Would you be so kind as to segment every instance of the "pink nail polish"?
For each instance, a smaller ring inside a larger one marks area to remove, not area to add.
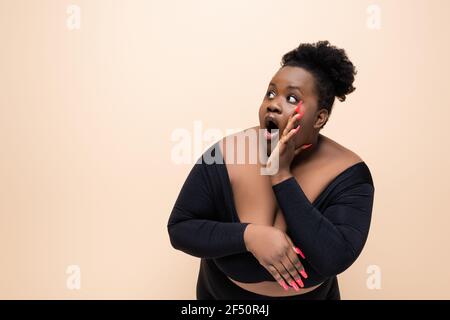
[[[309,277],[308,276],[305,271],[306,270],[302,270],[301,272],[300,270],[300,273],[305,279]]]
[[[291,281],[290,284],[296,291],[299,291],[299,287],[297,285],[294,281]]]
[[[295,111],[296,113],[300,113],[300,109],[302,105],[302,100],[300,100],[299,104],[296,106]]]
[[[297,282],[300,286],[301,287],[302,287],[303,289],[304,285],[301,279],[298,279]]]
[[[287,285],[284,281],[285,280],[280,280],[279,283],[285,290],[288,290],[288,286]]]
[[[304,260],[305,258],[305,257],[302,251],[297,247],[295,247],[295,251],[299,254],[300,254],[300,255]]]

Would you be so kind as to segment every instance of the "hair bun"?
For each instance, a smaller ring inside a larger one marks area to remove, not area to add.
[[[314,74],[318,79],[320,89],[324,92],[323,102],[327,105],[331,103],[330,109],[336,96],[340,101],[345,101],[345,96],[355,90],[353,84],[355,76],[357,72],[354,66],[347,56],[345,50],[333,46],[326,40],[311,44],[305,43],[301,44],[295,49],[285,54],[282,59],[282,66],[288,65],[304,67]]]

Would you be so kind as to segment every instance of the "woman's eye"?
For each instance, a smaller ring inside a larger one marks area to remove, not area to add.
[[[291,95],[288,97],[288,101],[290,97],[293,97],[294,99],[294,101],[290,101],[288,102],[297,103],[298,101],[298,100],[295,96]]]
[[[272,93],[274,92],[271,91],[267,92],[266,96],[270,98],[270,94],[274,94]]]
[[[291,103],[297,103],[300,101],[295,97],[297,96],[291,95],[289,96],[288,97],[288,101]],[[268,91],[266,94],[266,95],[268,98],[272,98],[274,94],[274,92],[272,91]],[[289,100],[292,96],[293,99]]]

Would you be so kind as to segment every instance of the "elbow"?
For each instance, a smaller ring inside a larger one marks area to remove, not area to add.
[[[188,236],[184,235],[183,236],[184,232],[179,232],[182,230],[177,230],[176,225],[168,226],[168,230],[170,243],[173,248],[191,256],[199,258],[209,258],[209,256],[203,252],[206,249],[204,248],[194,241]]]
[[[177,250],[181,250],[181,246],[180,245],[181,241],[179,241],[179,238],[175,230],[175,225],[171,224],[173,225],[168,224],[167,228],[169,237],[169,240],[172,247]]]
[[[167,230],[169,237],[170,243],[173,248],[177,250],[181,250],[181,245],[183,242],[181,238],[183,221],[175,218],[174,212],[173,210],[167,222]]]
[[[317,264],[316,268],[315,268],[318,273],[325,277],[332,277],[337,275],[343,272],[351,266],[356,259],[356,257],[353,251],[345,251],[340,253],[342,254],[329,255],[329,257],[324,259],[321,263]]]

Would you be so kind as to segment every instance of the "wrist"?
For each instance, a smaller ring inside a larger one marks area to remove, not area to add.
[[[291,170],[279,170],[275,175],[271,175],[270,177],[272,186],[277,184],[283,181],[292,177],[294,177],[293,176],[290,171]]]
[[[253,237],[256,225],[252,223],[249,223],[246,227],[244,231],[244,241],[246,249],[248,252],[252,252],[251,249],[251,240]]]
[[[243,235],[245,246],[247,251],[251,251],[249,249],[249,238],[250,238],[249,234],[251,231],[251,226],[252,228],[251,224],[248,224],[244,230],[244,234]]]

